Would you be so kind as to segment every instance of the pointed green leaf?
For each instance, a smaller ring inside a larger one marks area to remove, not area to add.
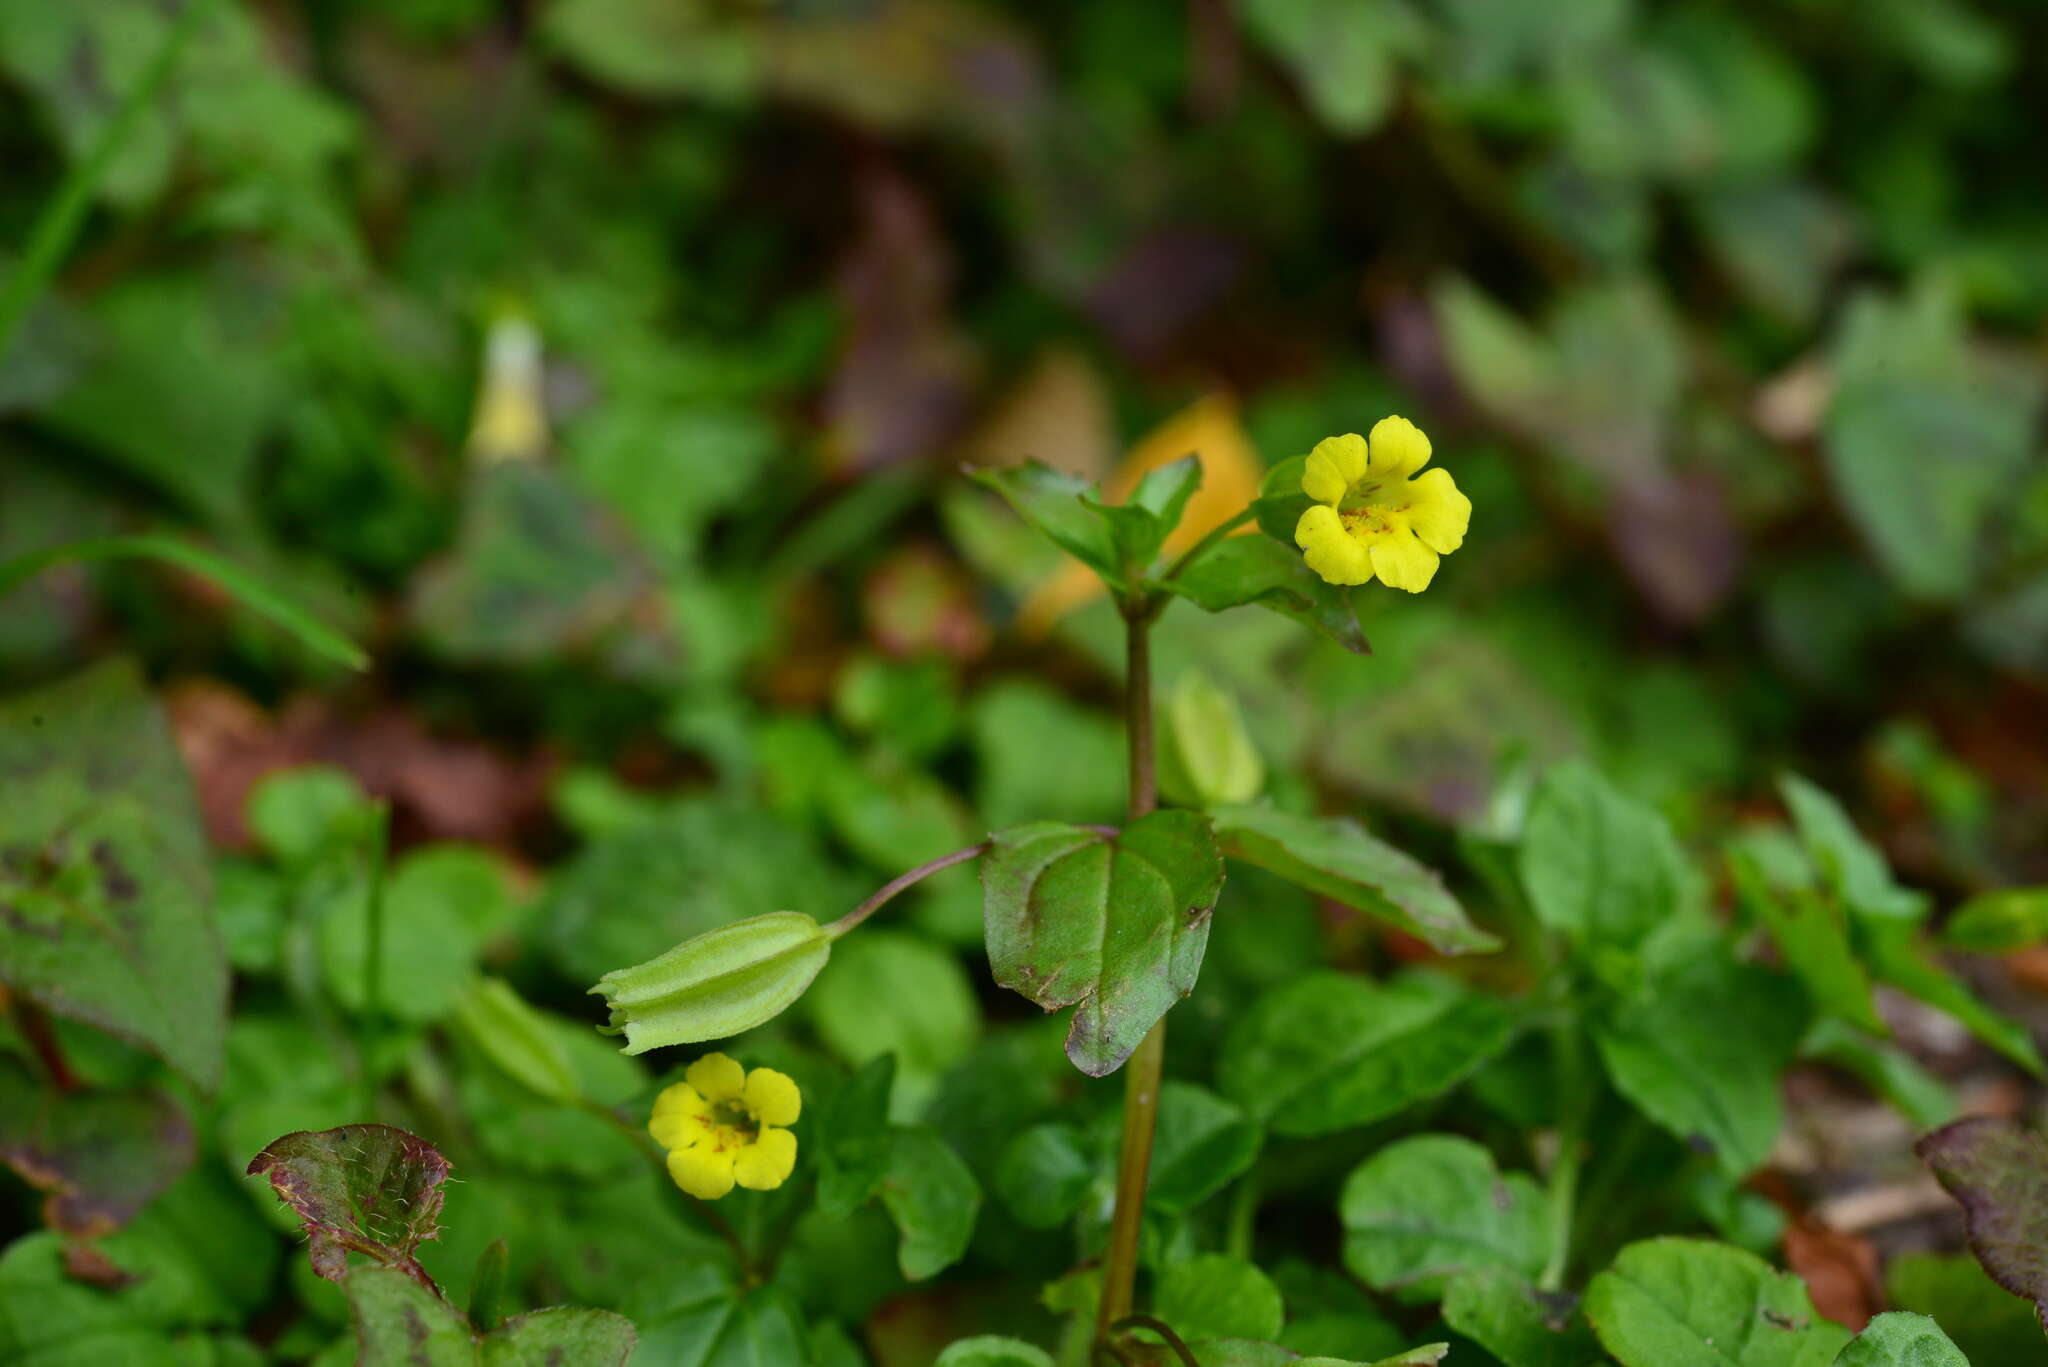
[[[972,478],[1001,494],[1022,517],[1046,537],[1097,572],[1112,588],[1123,585],[1124,567],[1117,537],[1090,481],[1056,470],[1033,459],[1021,465],[970,471]]]
[[[1493,995],[1473,992],[1443,977],[1414,973],[1381,985],[1352,975],[1326,971],[1304,975],[1269,992],[1231,1024],[1218,1073],[1222,1089],[1278,1135],[1311,1136],[1370,1123],[1448,1090],[1506,1047],[1515,1029],[1509,1012]]]
[[[1151,588],[1187,599],[1210,613],[1255,603],[1321,631],[1354,654],[1372,653],[1360,626],[1351,589],[1329,583],[1307,567],[1299,552],[1270,540],[1248,535],[1229,537],[1205,551],[1174,578],[1149,582]]]
[[[1262,867],[1317,894],[1348,905],[1420,939],[1445,955],[1498,949],[1499,940],[1470,923],[1461,905],[1444,886],[1440,875],[1345,817],[1315,818],[1258,806],[1229,806],[1210,813],[1225,856]]]
[[[1666,822],[1654,810],[1624,795],[1589,765],[1575,761],[1556,766],[1544,777],[1529,812],[1519,861],[1522,880],[1538,918],[1573,939],[1629,949],[1673,916],[1685,904],[1686,872],[1683,856]]]
[[[996,981],[1050,1010],[1079,1004],[1067,1040],[1067,1055],[1082,1072],[1099,1077],[1119,1067],[1155,1022],[1194,986],[1207,940],[1211,913],[1224,880],[1222,862],[1206,819],[1195,812],[1152,812],[1111,838],[1096,830],[1050,821],[996,831],[981,866],[989,957]]]

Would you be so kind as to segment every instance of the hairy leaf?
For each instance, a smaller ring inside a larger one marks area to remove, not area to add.
[[[309,1238],[309,1257],[315,1271],[330,1281],[343,1280],[348,1252],[358,1253],[427,1284],[414,1254],[420,1242],[436,1238],[449,1162],[427,1142],[396,1127],[359,1123],[316,1132],[299,1132],[277,1139],[249,1163],[248,1174],[267,1176],[279,1197],[299,1216]]]

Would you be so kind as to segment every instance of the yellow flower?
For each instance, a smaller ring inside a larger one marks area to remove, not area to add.
[[[1374,425],[1369,440],[1354,433],[1320,441],[1306,460],[1301,489],[1317,503],[1300,517],[1294,535],[1308,566],[1329,583],[1348,586],[1366,583],[1376,576],[1387,586],[1420,593],[1432,580],[1441,556],[1459,548],[1469,526],[1471,503],[1441,467],[1416,474],[1431,458],[1429,439],[1406,418],[1391,416]]]
[[[796,1136],[786,1127],[797,1121],[802,1104],[796,1083],[784,1074],[764,1067],[747,1072],[738,1062],[719,1052],[699,1058],[685,1072],[686,1081],[668,1087],[657,1097],[648,1131],[668,1152],[667,1166],[672,1179],[688,1194],[706,1200],[721,1198],[737,1185],[755,1190],[771,1190],[783,1184],[792,1172],[797,1150]]]

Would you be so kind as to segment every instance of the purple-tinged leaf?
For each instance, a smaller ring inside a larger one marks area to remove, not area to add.
[[[433,1285],[413,1255],[419,1243],[436,1237],[449,1163],[431,1144],[403,1130],[378,1124],[355,1124],[317,1132],[293,1132],[273,1142],[249,1163],[248,1174],[267,1176],[278,1195],[299,1216],[309,1237],[309,1257],[316,1274],[341,1283],[351,1251],[405,1273],[429,1288]]]
[[[2003,1288],[2034,1303],[2044,1328],[2048,1330],[2048,1138],[2008,1118],[1977,1116],[1959,1120],[1922,1138],[1915,1151],[1963,1207],[1968,1245],[1991,1278]]]
[[[47,1193],[43,1219],[53,1230],[89,1238],[119,1229],[173,1183],[193,1163],[194,1143],[191,1124],[176,1100],[154,1088],[115,1092],[61,1091],[38,1084],[18,1063],[0,1058],[0,1157],[32,1186]]]

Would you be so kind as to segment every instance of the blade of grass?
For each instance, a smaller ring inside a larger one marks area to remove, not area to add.
[[[154,101],[197,26],[198,16],[213,0],[188,0],[112,118],[104,125],[86,157],[74,163],[35,222],[19,261],[0,288],[0,357],[4,357],[20,323],[69,254],[101,180],[146,108]]]
[[[146,557],[167,562],[198,574],[228,591],[249,609],[271,620],[311,649],[351,669],[365,669],[370,659],[353,641],[317,619],[309,611],[228,560],[172,537],[149,534],[83,539],[0,563],[0,598],[47,568],[66,562]]]

